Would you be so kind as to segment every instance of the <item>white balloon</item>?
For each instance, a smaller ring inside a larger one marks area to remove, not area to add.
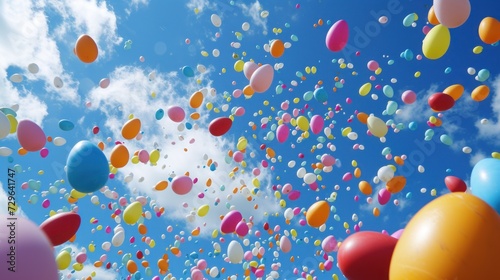
[[[220,17],[216,14],[212,14],[211,16],[211,20],[212,24],[216,27],[220,27],[222,22]]]
[[[18,73],[14,74],[9,78],[11,82],[15,83],[19,83],[23,81],[23,76],[20,74],[16,74]]]
[[[33,74],[35,74],[39,72],[39,66],[35,63],[30,63],[28,66],[28,71]]]
[[[384,166],[380,168],[377,173],[377,177],[382,181],[384,182],[388,182],[390,180],[394,177],[394,170],[389,166]]]
[[[55,77],[53,82],[55,87],[58,88],[62,88],[63,86],[63,82],[61,78],[57,76]]]
[[[6,147],[0,147],[0,156],[10,156],[12,154],[12,150],[10,148]]]
[[[232,240],[228,246],[227,250],[227,254],[230,262],[234,264],[236,264],[241,263],[241,262],[243,259],[244,253],[243,249],[241,245],[238,241]]]
[[[54,145],[57,146],[63,146],[66,142],[66,140],[64,138],[60,137],[55,137],[53,140]]]

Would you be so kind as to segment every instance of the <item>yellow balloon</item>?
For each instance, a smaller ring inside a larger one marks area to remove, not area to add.
[[[78,191],[74,189],[72,189],[70,193],[70,196],[74,198],[78,199],[82,198],[88,194],[84,193]]]
[[[11,114],[7,114],[6,117],[8,118],[10,125],[10,129],[9,133],[15,133],[17,130],[18,122],[16,118],[12,115]]]
[[[124,222],[130,225],[132,225],[136,223],[142,215],[143,212],[141,203],[137,201],[135,201],[127,206],[123,213],[123,218]]]
[[[447,27],[441,24],[435,26],[428,32],[423,41],[422,48],[423,53],[426,58],[434,60],[439,58],[443,56],[447,51],[449,47],[451,38],[449,30]]]
[[[150,159],[149,159],[151,163],[155,163],[159,160],[160,154],[160,152],[156,149],[155,149],[150,152]]]
[[[63,270],[69,267],[69,266],[71,262],[71,255],[68,251],[64,250],[63,250],[57,255],[56,259],[56,263],[59,270]]]
[[[234,64],[234,70],[237,72],[242,72],[243,70],[244,65],[244,61],[242,60],[237,60]]]
[[[370,91],[372,87],[372,84],[368,82],[368,83],[363,84],[359,89],[359,94],[362,96],[366,96]]]
[[[367,120],[367,122],[368,130],[375,136],[381,138],[379,137],[384,137],[387,133],[389,128],[385,125],[387,124],[379,118],[374,116],[369,116]]]
[[[297,119],[297,126],[303,131],[307,131],[309,128],[309,120],[304,116],[299,116]]]

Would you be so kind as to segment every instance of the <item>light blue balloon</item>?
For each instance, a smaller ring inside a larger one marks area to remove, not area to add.
[[[481,69],[478,73],[477,75],[478,79],[478,81],[483,82],[487,80],[489,78],[490,74],[489,70],[485,69]]]
[[[500,160],[493,158],[487,158],[478,162],[474,167],[471,174],[471,179],[470,181],[472,194],[482,199],[499,213],[500,213]]]
[[[383,92],[386,97],[391,98],[393,97],[394,93],[394,92],[393,88],[389,85],[385,85],[383,88]]]
[[[406,27],[410,27],[415,20],[415,13],[410,13],[412,14],[408,14],[403,20],[403,25]]]
[[[409,49],[408,49],[404,51],[402,55],[405,60],[410,61],[414,58],[414,56],[413,52]]]
[[[71,150],[68,156],[66,165],[67,167],[67,171],[68,181],[73,188],[82,193],[90,193],[98,190],[104,186],[108,180],[109,170],[108,160],[102,151],[96,145],[89,141],[84,140],[77,143]]]
[[[184,66],[182,69],[182,73],[187,77],[194,77],[194,73],[195,74],[193,69],[192,68],[188,66]]]
[[[386,106],[386,110],[388,115],[393,115],[396,111],[398,108],[398,104],[394,101],[390,100],[390,102],[389,100]]]
[[[322,103],[327,101],[328,97],[328,95],[326,91],[323,87],[319,87],[321,88],[317,88],[314,92],[314,98],[318,101]]]
[[[444,72],[446,73],[444,74],[448,74],[451,73],[452,69],[451,67],[447,67]]]
[[[303,98],[304,101],[309,101],[314,97],[314,93],[312,91],[308,91],[304,93]]]
[[[440,141],[444,144],[449,146],[453,144],[453,140],[448,135],[444,134],[440,136]]]

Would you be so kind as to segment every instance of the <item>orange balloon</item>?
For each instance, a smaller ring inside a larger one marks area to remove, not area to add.
[[[134,273],[138,270],[137,264],[134,262],[136,261],[134,261],[130,259],[130,261],[129,259],[126,265],[126,267],[129,273],[133,274]]]
[[[433,25],[437,25],[440,24],[440,23],[436,16],[434,11],[434,7],[432,5],[431,8],[429,10],[428,15],[428,19],[429,23]]]
[[[21,147],[21,148],[18,149],[18,154],[22,156],[26,155],[28,151],[25,149]]]
[[[356,178],[360,178],[361,174],[361,170],[360,168],[356,168],[354,171],[354,175]]]
[[[356,115],[358,120],[362,123],[365,124],[367,124],[367,120],[369,116],[365,113],[361,112]]]
[[[386,189],[392,194],[398,193],[399,192],[405,187],[406,183],[406,178],[402,176],[394,176],[393,178],[389,180],[386,184]]]
[[[372,211],[374,216],[377,217],[380,215],[380,210],[376,207],[374,207]]]
[[[157,263],[159,269],[163,271],[168,271],[169,264],[168,263],[165,259],[161,258],[163,259],[159,259]]]
[[[371,195],[373,190],[371,184],[366,181],[360,181],[358,185],[359,190],[364,194],[367,195]]]
[[[200,118],[200,114],[198,112],[194,112],[190,114],[190,118],[194,120],[198,120]]]
[[[243,90],[243,94],[248,97],[249,97],[253,96],[254,92],[254,91],[250,85],[246,85],[248,86],[245,86]]]
[[[454,84],[446,88],[443,92],[444,93],[450,95],[455,101],[459,99],[462,95],[464,91],[464,87],[462,85],[458,84]]]
[[[473,90],[471,94],[471,98],[475,101],[479,101],[478,102],[485,100],[488,96],[490,92],[490,90],[488,86],[484,85],[480,85]]]
[[[316,202],[310,206],[306,213],[306,220],[308,224],[312,227],[319,227],[324,224],[325,224],[329,216],[330,212],[330,206],[327,201],[320,201]]]
[[[141,235],[145,235],[147,232],[147,227],[143,224],[142,223],[138,225],[138,231]]]
[[[274,158],[276,157],[276,153],[275,152],[272,148],[268,147],[266,149],[266,153],[269,157],[270,158]]]
[[[390,267],[390,279],[424,280],[429,279],[500,279],[500,267],[498,263],[500,256],[500,217],[497,212],[481,199],[469,193],[456,192],[446,194],[432,201],[422,208],[408,223],[394,250]]]
[[[160,191],[165,190],[168,186],[168,181],[163,180],[163,181],[158,182],[155,186],[154,189],[158,191]]]
[[[281,57],[284,54],[285,48],[283,41],[277,39],[273,41],[272,42],[270,46],[270,53],[272,57],[277,58]]]
[[[122,128],[121,132],[123,137],[128,140],[135,138],[140,131],[141,126],[141,122],[139,119],[135,118],[126,122]]]
[[[403,165],[404,164],[404,160],[399,156],[395,156],[394,159],[395,163],[399,165]]]
[[[500,41],[500,21],[492,17],[485,17],[481,22],[478,29],[479,36],[482,41],[487,44],[492,44],[498,41]]]
[[[100,141],[97,146],[98,146],[100,150],[104,150],[105,146],[105,144],[101,141]]]
[[[189,101],[190,107],[195,109],[200,107],[202,104],[204,97],[202,92],[198,91],[194,93],[191,96]]]
[[[97,58],[98,54],[98,48],[94,40],[89,36],[85,34],[79,37],[76,42],[74,50],[75,53],[80,60],[85,63],[90,63],[94,62]]]
[[[118,144],[113,148],[111,152],[110,161],[113,166],[117,168],[120,168],[125,167],[129,160],[129,152],[127,148],[122,144]]]

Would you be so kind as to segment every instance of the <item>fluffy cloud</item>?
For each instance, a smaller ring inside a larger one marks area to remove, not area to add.
[[[480,121],[475,122],[479,132],[479,138],[486,139],[490,140],[496,143],[500,143],[500,139],[498,136],[500,132],[500,74],[494,80],[491,87],[493,92],[489,94],[492,95],[491,106],[494,115],[494,119],[485,124],[481,124]]]
[[[267,23],[267,18],[265,18],[261,17],[261,13],[262,9],[260,2],[257,0],[255,2],[249,5],[245,4],[238,4],[241,9],[244,15],[249,17],[252,19],[252,23],[256,26],[260,26],[263,30],[263,34],[267,34],[268,30]]]

